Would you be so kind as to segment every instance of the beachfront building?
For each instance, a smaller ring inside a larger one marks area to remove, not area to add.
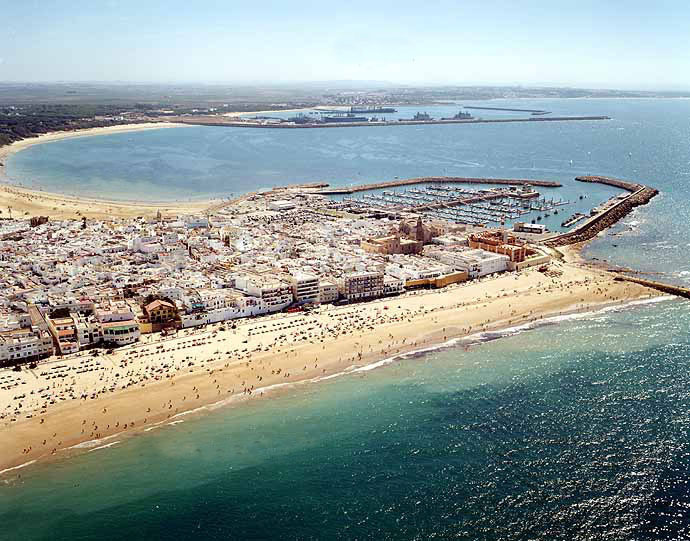
[[[319,283],[319,303],[323,304],[326,303],[331,303],[337,301],[339,297],[339,293],[337,283],[333,281],[329,280],[321,280]]]
[[[80,349],[98,344],[103,341],[103,332],[101,322],[91,315],[88,316],[80,313],[71,314],[72,319],[73,319]]]
[[[66,355],[79,351],[79,338],[75,322],[72,316],[46,316],[45,319],[49,330],[53,337],[57,352],[61,355]]]
[[[402,294],[405,290],[405,281],[388,275],[385,275],[383,285],[383,296],[392,296]]]
[[[340,280],[339,287],[339,291],[342,297],[348,301],[358,301],[368,299],[377,298],[383,295],[384,287],[384,272],[363,271],[358,272],[352,272],[344,275]]]
[[[135,321],[131,320],[129,321],[115,321],[107,322],[102,324],[103,340],[104,344],[108,345],[121,346],[131,344],[138,341],[140,337],[140,325]]]
[[[291,274],[291,283],[294,300],[299,304],[314,304],[319,302],[320,296],[319,281],[318,277],[312,274],[297,271],[292,273]]]
[[[144,306],[144,312],[149,322],[153,324],[163,325],[172,323],[175,321],[177,314],[177,310],[174,304],[161,299],[157,299]]]
[[[473,249],[457,251],[453,251],[437,249],[431,249],[426,251],[426,255],[435,259],[449,266],[454,270],[465,271],[471,280],[488,275],[506,271],[510,260],[508,256],[500,254],[496,254],[478,249]]]
[[[9,366],[19,364],[25,362],[35,361],[50,356],[54,354],[53,340],[51,335],[38,327],[29,327],[25,328],[15,328],[10,330],[0,331],[0,366]]]
[[[246,273],[239,276],[235,279],[236,288],[250,296],[262,299],[266,304],[270,312],[274,312],[282,310],[292,304],[293,300],[293,293],[291,285],[280,280],[270,275],[255,274]]]

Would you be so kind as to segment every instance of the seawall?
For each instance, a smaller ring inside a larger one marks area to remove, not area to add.
[[[631,212],[635,207],[646,204],[659,193],[656,189],[637,183],[607,177],[591,176],[576,177],[576,180],[583,182],[594,182],[614,186],[632,192],[626,198],[586,221],[572,231],[553,237],[545,242],[548,246],[555,247],[580,243],[592,239],[599,233],[612,226]]]
[[[421,177],[388,181],[345,187],[334,187],[321,190],[317,193],[334,195],[335,194],[350,194],[358,192],[424,183],[450,183],[473,184],[523,185],[528,185],[546,187],[562,187],[561,183],[550,181],[526,179],[479,178],[471,177]]]

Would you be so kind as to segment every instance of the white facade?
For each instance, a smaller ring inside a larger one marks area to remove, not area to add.
[[[338,287],[336,284],[330,281],[321,281],[319,284],[319,302],[323,304],[337,301],[339,296]]]
[[[497,254],[478,249],[455,252],[437,252],[429,253],[430,256],[436,258],[452,267],[456,270],[466,271],[471,279],[481,277],[487,275],[507,271],[510,259],[507,255]]]
[[[383,295],[397,295],[405,292],[404,281],[390,276],[385,276],[383,286]]]
[[[319,303],[319,281],[317,276],[305,273],[294,273],[292,276],[292,289],[295,301],[299,303]]]
[[[270,201],[268,204],[268,209],[276,211],[283,211],[293,209],[297,206],[292,201],[281,200],[277,200],[275,201]]]
[[[22,329],[0,334],[0,365],[7,364],[15,364],[23,360],[36,359],[52,355],[54,351],[52,337],[48,333],[34,329]]]
[[[292,286],[277,280],[272,280],[262,276],[256,276],[244,275],[236,279],[236,287],[251,296],[263,299],[268,307],[268,311],[273,312],[279,311],[285,308],[291,304],[293,300]]]
[[[118,346],[128,345],[139,340],[140,334],[139,324],[134,321],[125,321],[121,322],[114,322],[103,324],[103,341],[106,343],[112,343]]]

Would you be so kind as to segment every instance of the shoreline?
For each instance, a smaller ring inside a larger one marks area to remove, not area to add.
[[[0,169],[0,181],[7,179],[7,159],[14,154],[29,147],[39,144],[43,144],[72,138],[85,137],[152,130],[179,127],[188,127],[188,124],[167,122],[146,122],[142,123],[121,124],[112,126],[80,129],[67,131],[50,132],[33,137],[25,138],[7,145],[0,147],[0,163],[5,164]]]
[[[81,219],[82,217],[103,219],[110,217],[135,217],[141,215],[154,215],[159,211],[165,216],[200,213],[219,203],[218,199],[150,201],[125,200],[77,196],[25,187],[7,175],[7,161],[9,157],[31,146],[50,143],[67,139],[181,127],[189,127],[189,125],[165,122],[148,122],[61,132],[54,132],[18,141],[0,148],[0,162],[5,164],[0,170],[0,204],[2,208],[11,207],[13,211],[27,217],[45,215],[60,219]]]
[[[220,329],[220,325],[166,339],[150,335],[145,342],[96,357],[81,355],[41,363],[36,370],[21,372],[27,383],[13,391],[0,391],[0,403],[3,412],[16,403],[10,395],[22,391],[21,408],[0,421],[0,471],[7,475],[23,464],[53,460],[115,444],[113,438],[139,434],[179,421],[183,417],[278,393],[295,385],[332,379],[341,375],[361,372],[456,343],[484,332],[494,332],[529,325],[538,325],[541,321],[645,300],[665,298],[656,292],[638,284],[615,282],[610,274],[565,262],[557,264],[563,275],[555,279],[532,270],[436,291],[415,293],[356,305],[323,308],[315,315],[280,314],[249,321],[237,320],[237,329]],[[70,374],[53,383],[39,374],[55,369],[57,373],[97,360],[103,365],[99,376]],[[31,391],[47,392],[48,387],[55,404],[31,396]],[[85,390],[91,390],[86,399],[79,398]],[[69,385],[75,398],[67,397]]]
[[[446,341],[398,353],[392,356],[379,359],[362,366],[354,365],[342,371],[323,376],[285,383],[279,383],[255,390],[262,395],[281,396],[285,393],[294,392],[298,386],[318,384],[346,376],[352,376],[385,367],[396,362],[404,362],[422,358],[427,355],[438,351],[473,347],[535,329],[577,319],[583,319],[612,311],[632,309],[636,307],[671,300],[675,296],[658,296],[630,300],[618,303],[606,303],[564,313],[550,314],[513,326],[496,326],[474,334],[451,338]],[[0,480],[7,479],[8,474],[38,463],[43,464],[69,459],[83,454],[115,446],[131,438],[140,437],[154,430],[183,423],[188,419],[194,420],[224,408],[242,406],[254,397],[236,396],[235,397],[214,402],[177,413],[171,417],[142,427],[135,431],[127,432],[123,430],[98,439],[87,440],[59,450],[60,456],[39,458],[0,470]],[[500,334],[483,339],[485,334]],[[109,441],[116,438],[122,438],[115,441]]]

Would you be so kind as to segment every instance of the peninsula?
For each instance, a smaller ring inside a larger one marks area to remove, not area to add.
[[[364,372],[413,352],[487,331],[541,321],[548,317],[661,295],[652,284],[621,280],[619,276],[580,264],[576,252],[557,247],[581,242],[653,197],[656,191],[641,184],[590,176],[579,181],[611,183],[627,192],[595,208],[591,218],[567,233],[552,233],[520,221],[510,230],[439,218],[425,197],[401,203],[338,201],[323,193],[325,185],[299,185],[248,194],[233,200],[208,202],[202,207],[139,207],[138,214],[105,201],[107,213],[87,216],[93,202],[70,199],[77,216],[35,214],[61,197],[7,186],[0,196],[4,208],[9,196],[17,209],[24,198],[26,214],[0,220],[0,307],[0,454],[0,472],[8,476],[32,462],[117,444],[122,438],[180,422],[183,416],[242,401],[260,399],[295,383],[320,381],[341,374]],[[531,199],[535,188],[547,190],[559,183],[496,179],[499,188],[475,190],[469,198],[460,178],[424,177],[415,183],[438,186],[440,194],[462,199],[467,213],[511,213],[515,202]],[[478,179],[465,179],[470,187]]]

